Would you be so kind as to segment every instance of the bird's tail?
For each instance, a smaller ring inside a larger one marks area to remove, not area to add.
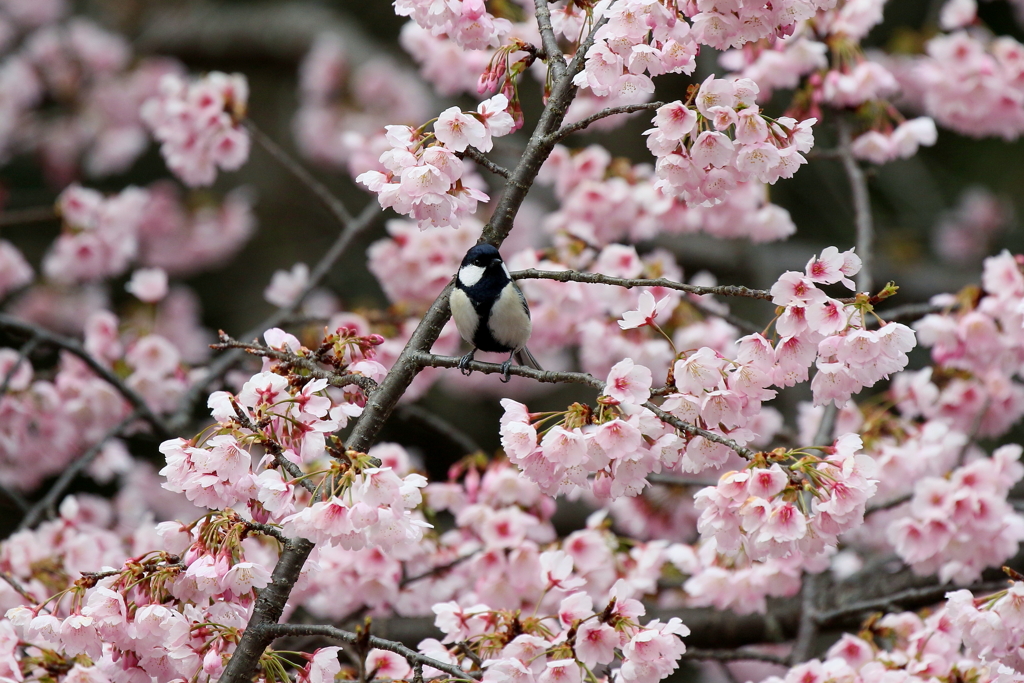
[[[543,369],[526,346],[515,353],[515,358],[518,365],[530,367],[543,372]]]

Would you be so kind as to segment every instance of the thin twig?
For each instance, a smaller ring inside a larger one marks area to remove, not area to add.
[[[737,316],[729,312],[721,312],[699,301],[690,298],[685,300],[687,304],[706,316],[715,317],[720,318],[738,329],[748,334],[759,334],[763,332],[764,326],[760,326],[752,322]]]
[[[374,648],[386,650],[399,654],[411,664],[420,663],[447,673],[459,680],[473,682],[481,676],[483,672],[467,672],[457,666],[428,657],[397,642],[371,635],[367,636],[326,625],[286,624],[268,624],[258,627],[272,639],[288,636],[321,636],[350,643],[356,643],[364,639]]]
[[[100,453],[109,440],[118,436],[125,429],[141,417],[140,411],[136,410],[117,424],[106,431],[100,439],[68,465],[43,497],[32,506],[21,520],[18,529],[33,528],[39,523],[44,515],[54,512],[57,502],[79,474],[85,470]]]
[[[450,562],[437,566],[418,574],[401,579],[398,587],[403,588],[412,583],[441,574],[476,556],[478,552],[473,552],[456,558]]]
[[[748,460],[755,456],[755,452],[726,437],[684,421],[668,413],[652,403],[648,402],[642,405],[651,411],[661,420],[692,436],[700,436],[706,439],[726,446]],[[566,383],[587,385],[600,390],[604,389],[605,383],[597,378],[585,373],[548,371],[542,371],[523,366],[512,366],[509,370],[509,374],[528,378],[544,383]],[[442,356],[418,351],[413,353],[413,358],[426,367],[459,368],[460,358]],[[465,365],[468,370],[489,374],[504,373],[502,365],[477,361],[472,361]]]
[[[569,135],[582,130],[588,127],[595,122],[613,115],[634,113],[640,111],[656,109],[664,105],[664,102],[657,101],[646,103],[624,105],[605,109],[581,120],[564,126],[550,136],[550,140],[557,143]]]
[[[851,131],[847,121],[841,116],[837,117],[840,143],[838,152],[850,184],[855,218],[857,253],[862,263],[861,269],[855,278],[858,291],[863,292],[871,291],[873,284],[872,278],[874,233],[872,213],[866,177],[851,149]]]
[[[881,318],[887,321],[894,322],[915,321],[927,315],[946,311],[950,307],[937,305],[926,303],[917,303],[915,304],[908,304],[881,311],[875,311]],[[869,321],[869,326],[878,322],[872,317]]]
[[[11,587],[31,604],[38,604],[37,598],[31,595],[12,574],[6,571],[0,570],[0,578],[11,586]]]
[[[826,626],[858,615],[888,609],[921,606],[940,601],[951,588],[949,584],[937,585],[910,589],[878,598],[852,603],[836,609],[818,613],[816,619],[819,626]],[[1004,589],[1008,586],[1004,580],[996,582],[984,582],[962,587],[974,592],[992,592]]]
[[[713,480],[708,480],[698,479],[676,475],[660,473],[649,473],[646,478],[653,484],[658,484],[681,487],[713,487],[717,486],[718,482]]]
[[[38,337],[33,336],[18,350],[18,357],[9,369],[0,383],[0,398],[6,395],[14,376],[38,345],[39,341]]]
[[[696,295],[713,295],[742,297],[765,300],[771,300],[773,295],[767,290],[760,290],[734,285],[712,286],[701,286],[686,284],[663,278],[648,279],[640,278],[620,278],[597,273],[573,271],[546,271],[534,269],[527,269],[510,273],[513,279],[543,279],[564,282],[570,281],[591,284],[604,284],[627,288],[640,287],[659,287],[681,291]]]
[[[243,125],[247,128],[257,143],[297,179],[311,190],[323,204],[337,219],[341,224],[347,224],[353,221],[353,217],[341,201],[337,198],[300,163],[291,156],[271,138],[262,131],[252,120],[247,118],[243,121]]]
[[[259,436],[265,450],[273,456],[276,464],[287,472],[293,478],[294,482],[300,485],[311,493],[315,494],[316,486],[305,475],[299,466],[286,457],[282,446],[259,430],[257,426],[235,402],[235,419],[240,426]]]
[[[293,315],[313,290],[317,288],[346,250],[359,235],[372,225],[381,212],[378,203],[374,201],[368,204],[354,221],[347,224],[333,244],[311,271],[308,284],[292,303],[278,309],[255,327],[241,335],[241,338],[251,338],[261,335],[266,330],[276,326]],[[216,358],[207,366],[205,375],[188,388],[180,403],[178,411],[170,421],[171,428],[181,429],[188,423],[195,406],[211,386],[246,354],[240,350],[232,350]]]
[[[811,653],[814,641],[818,631],[818,588],[823,579],[821,575],[804,572],[801,590],[801,616],[797,636],[792,650],[789,657],[789,664],[794,665],[807,660]]]
[[[449,439],[458,445],[465,455],[482,451],[479,445],[467,434],[451,423],[432,412],[414,404],[405,404],[399,407],[399,413],[401,417],[407,417],[420,422],[437,433]]]
[[[894,508],[912,500],[913,496],[912,492],[878,503],[867,506],[865,510],[865,515]]]
[[[49,221],[58,219],[58,215],[54,206],[41,206],[21,209],[11,210],[0,212],[0,228],[18,225]]]
[[[368,394],[378,386],[373,379],[361,374],[353,373],[344,374],[323,369],[315,360],[292,353],[277,350],[257,342],[246,343],[234,339],[222,331],[219,333],[220,342],[210,347],[218,350],[233,349],[239,349],[256,356],[271,358],[293,366],[307,370],[311,377],[327,380],[330,385],[338,388],[356,384]]]
[[[472,147],[468,147],[461,155],[467,157],[479,165],[491,172],[506,179],[510,178],[511,171],[490,160],[480,151]]]
[[[778,655],[746,649],[712,649],[688,648],[680,659],[691,660],[713,660],[722,662],[735,661],[760,661],[787,666],[786,658]]]
[[[33,337],[40,343],[54,346],[69,352],[79,358],[96,374],[116,389],[131,405],[142,419],[149,423],[160,438],[171,438],[173,431],[148,406],[143,398],[129,387],[108,368],[103,365],[84,349],[81,343],[74,339],[53,333],[41,327],[15,318],[6,314],[0,313],[0,329],[4,329]]]

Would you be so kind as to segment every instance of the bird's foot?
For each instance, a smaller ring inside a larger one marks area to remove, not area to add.
[[[468,366],[470,362],[474,360],[475,350],[462,357],[459,362],[457,367],[465,377],[471,375],[472,371]]]
[[[501,368],[502,376],[501,381],[504,383],[509,383],[511,376],[512,359],[510,358],[503,363],[502,362]]]

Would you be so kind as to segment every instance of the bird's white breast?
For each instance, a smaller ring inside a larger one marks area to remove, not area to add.
[[[518,350],[525,346],[532,332],[532,324],[521,297],[514,284],[510,282],[502,291],[499,297],[492,307],[488,324],[493,337],[498,342],[512,349]]]
[[[463,267],[459,270],[458,277],[461,284],[465,287],[471,287],[477,284],[484,274],[485,268],[480,266],[472,265],[468,265]]]
[[[468,295],[458,288],[453,288],[449,298],[450,308],[458,330],[463,339],[472,344],[474,335],[479,321],[479,317]]]

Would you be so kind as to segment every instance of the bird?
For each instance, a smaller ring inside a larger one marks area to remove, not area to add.
[[[509,382],[513,358],[520,364],[542,369],[526,347],[532,328],[529,308],[525,297],[513,280],[497,249],[490,244],[480,244],[471,248],[463,258],[449,300],[451,312],[461,337],[474,348],[459,360],[458,367],[466,377],[472,372],[468,366],[477,350],[486,352],[509,353],[509,359],[502,364],[502,382]]]

